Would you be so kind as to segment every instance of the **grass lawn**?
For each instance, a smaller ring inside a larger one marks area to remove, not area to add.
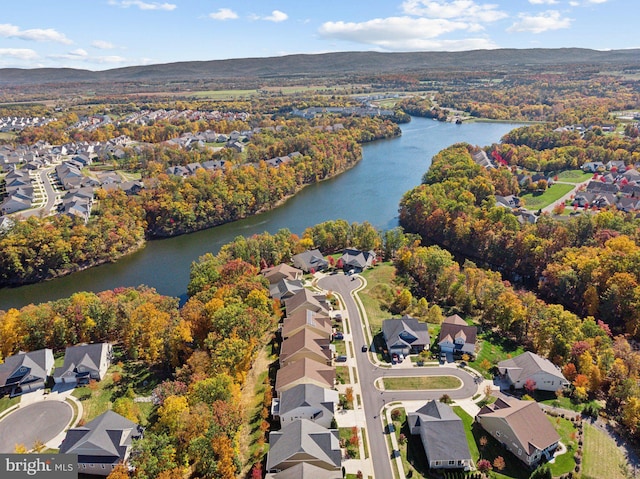
[[[558,181],[560,181],[577,184],[588,180],[593,177],[593,173],[584,172],[578,169],[579,170],[568,170],[558,173]]]
[[[451,376],[429,376],[427,377],[414,377],[392,378],[383,378],[383,383],[386,390],[426,390],[449,389],[454,389],[462,386],[462,382],[457,377]]]
[[[525,202],[525,207],[530,210],[535,210],[543,208],[554,203],[560,198],[572,190],[575,186],[568,184],[555,184],[543,192],[528,193],[520,196]]]
[[[584,425],[583,467],[582,476],[585,479],[607,478],[608,479],[623,479],[628,476],[624,474],[624,470],[626,463],[622,451],[618,448],[613,440],[605,433],[586,423]]]
[[[561,437],[561,441],[568,449],[566,453],[556,457],[554,463],[549,464],[553,477],[562,475],[574,470],[576,463],[575,464],[574,454],[577,448],[577,441],[572,437],[577,431],[574,423],[567,419],[556,417],[548,417],[554,427],[560,436]]]
[[[0,413],[19,403],[20,399],[20,397],[8,398],[10,397],[7,396],[0,398]]]
[[[479,459],[480,455],[476,441],[472,432],[472,428],[474,420],[470,415],[459,406],[454,406],[453,409],[456,414],[462,419],[463,425],[467,439],[468,445],[472,460],[476,464]]]
[[[145,397],[151,395],[152,390],[164,379],[142,362],[129,361],[125,363],[113,364],[109,369],[104,379],[87,386],[77,387],[72,394],[82,402],[83,410],[82,420],[86,423],[103,413],[112,408],[113,402],[122,397]],[[139,412],[139,418],[141,426],[146,426],[154,409],[153,403],[135,403]],[[120,376],[119,380],[114,381],[114,373]]]
[[[496,366],[498,362],[518,355],[524,352],[523,348],[512,340],[504,337],[491,331],[485,331],[478,335],[482,341],[481,348],[475,361],[471,363],[474,368],[483,373],[486,378],[490,378],[491,374],[489,372],[492,367]]]
[[[475,444],[481,445],[481,438],[486,438],[486,446],[478,446],[479,458],[489,460],[492,464],[497,456],[501,456],[505,462],[505,468],[499,473],[495,470],[492,471],[492,477],[500,478],[529,479],[530,472],[519,459],[503,448],[501,444],[484,430],[479,424],[473,423],[471,429]]]
[[[336,355],[346,355],[346,344],[344,340],[337,340],[333,342],[336,350]]]
[[[347,448],[349,455],[352,459],[360,459],[359,446],[359,436],[357,436],[359,430],[357,426],[353,427],[343,427],[339,428],[339,436],[340,440],[344,442]],[[350,439],[354,436],[355,431],[355,444],[350,444]]]
[[[373,268],[366,270],[362,274],[367,281],[367,286],[364,290],[360,292],[360,297],[365,308],[369,323],[372,336],[374,336],[381,328],[383,320],[393,316],[387,311],[382,309],[382,300],[386,291],[393,283],[395,276],[395,267],[389,262],[380,263]]]
[[[563,397],[558,398],[554,392],[536,390],[533,396],[536,401],[551,406],[567,409],[578,412],[582,412],[588,405],[598,410],[602,408],[601,404],[594,400],[584,403],[574,403],[571,398]]]

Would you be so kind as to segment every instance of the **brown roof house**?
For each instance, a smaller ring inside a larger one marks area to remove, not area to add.
[[[569,381],[564,377],[560,369],[548,360],[532,352],[526,352],[518,356],[499,362],[497,366],[500,375],[508,382],[509,386],[515,389],[523,388],[528,380],[534,389],[549,391],[556,391],[569,385]]]
[[[456,414],[450,406],[439,401],[431,400],[415,412],[408,414],[408,422],[411,434],[419,434],[429,463],[431,469],[452,468],[470,470],[472,461],[464,428],[461,418]]]
[[[7,394],[13,396],[43,388],[48,377],[51,373],[54,367],[54,359],[52,349],[42,349],[35,351],[26,353],[22,352],[12,356],[8,356],[0,366],[0,396]]]
[[[133,422],[114,412],[109,410],[83,426],[68,430],[65,438],[60,448],[60,454],[78,454],[78,472],[85,474],[108,476],[118,463],[126,463],[130,455],[133,439],[140,439],[143,435],[143,428]]]
[[[279,369],[276,378],[275,389],[278,396],[283,392],[299,384],[314,384],[321,387],[332,389],[335,384],[336,373],[335,368],[308,358],[303,358]]]
[[[270,284],[274,284],[284,279],[291,280],[298,280],[302,279],[303,271],[283,263],[273,267],[263,269],[261,273],[269,282]]]
[[[519,400],[515,398],[501,396],[492,404],[484,406],[476,416],[476,420],[486,431],[523,462],[529,466],[534,466],[544,459],[549,460],[558,446],[560,437],[549,420],[536,402]]]
[[[309,310],[298,309],[294,313],[283,320],[281,331],[282,337],[285,339],[304,329],[311,330],[324,337],[330,339],[332,335],[332,327],[330,317],[325,313]]]
[[[441,352],[448,353],[453,353],[456,357],[465,354],[475,358],[475,352],[477,331],[477,327],[468,325],[459,315],[453,315],[444,320],[441,326],[438,344]]]
[[[339,441],[338,430],[326,428],[306,419],[299,419],[285,426],[279,431],[274,431],[269,434],[269,451],[267,456],[266,467],[267,472],[277,472],[288,469],[301,463],[311,464],[323,469],[333,471],[340,471],[342,456]]]
[[[303,358],[308,358],[326,364],[330,365],[333,354],[329,339],[313,331],[304,329],[282,341],[279,358],[280,365],[285,366],[290,364]]]
[[[388,319],[383,321],[382,327],[382,331],[388,350],[389,354],[402,354],[405,356],[411,353],[418,353],[425,349],[428,349],[430,344],[430,338],[427,324],[420,322],[416,319],[406,315],[399,319]]]
[[[320,295],[313,295],[308,289],[304,289],[297,292],[292,296],[284,300],[287,316],[294,314],[299,309],[307,309],[316,312],[321,312],[328,313],[329,309],[324,296]]]

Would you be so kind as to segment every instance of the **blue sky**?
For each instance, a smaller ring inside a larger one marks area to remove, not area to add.
[[[640,47],[638,31],[638,0],[266,0],[15,0],[0,13],[0,68],[68,67],[98,70],[134,65],[199,60],[276,56],[298,53],[322,53],[338,51],[453,51],[496,48],[579,47],[605,50]]]

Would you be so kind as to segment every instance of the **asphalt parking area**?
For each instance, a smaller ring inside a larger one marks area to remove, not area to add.
[[[62,432],[69,424],[73,417],[73,409],[67,402],[53,401],[41,401],[18,409],[10,414],[0,421],[0,453],[13,453],[17,444],[23,444],[30,450],[36,441],[46,443]]]

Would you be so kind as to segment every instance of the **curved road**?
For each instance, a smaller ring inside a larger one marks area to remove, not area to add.
[[[55,437],[68,426],[73,417],[73,409],[67,402],[51,400],[38,402],[18,409],[1,420],[0,425],[0,453],[13,453],[17,444],[23,444],[30,450],[36,441],[46,443]]]
[[[382,422],[378,416],[384,405],[394,401],[439,399],[446,392],[452,399],[461,399],[473,396],[477,392],[477,387],[472,376],[461,370],[453,368],[439,368],[431,367],[404,369],[396,369],[379,367],[370,361],[370,354],[359,354],[363,345],[368,345],[363,329],[363,322],[351,292],[361,286],[361,280],[341,274],[335,274],[323,277],[318,282],[319,287],[340,294],[344,302],[350,322],[351,332],[355,350],[358,378],[362,392],[362,398],[369,440],[369,447],[376,477],[387,478],[394,477],[390,460],[390,452],[387,448]],[[374,386],[376,379],[384,377],[404,377],[447,375],[458,377],[464,385],[457,390],[419,391],[381,391]]]

